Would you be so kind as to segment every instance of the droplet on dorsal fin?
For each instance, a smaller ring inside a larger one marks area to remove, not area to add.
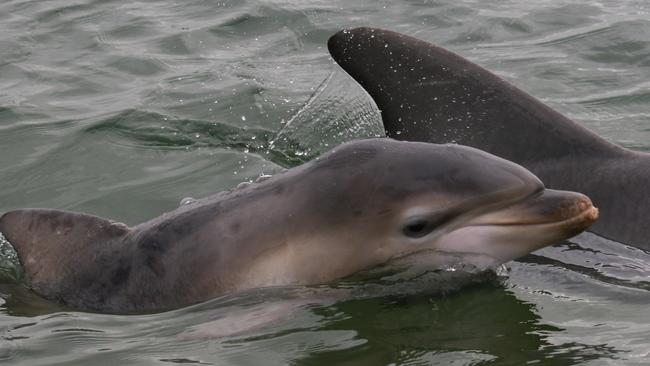
[[[251,182],[247,181],[246,181],[239,183],[235,188],[235,190],[240,190],[245,188],[251,185]]]
[[[255,181],[255,183],[259,183],[267,180],[273,176],[271,175],[261,174]]]
[[[188,205],[197,202],[197,201],[195,198],[191,197],[184,197],[180,202],[180,206]]]
[[[110,220],[110,223],[112,227],[121,229],[128,230],[128,225],[127,225],[122,222],[114,221]]]

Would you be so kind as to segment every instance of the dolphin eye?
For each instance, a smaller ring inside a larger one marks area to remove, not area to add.
[[[416,218],[408,221],[404,226],[402,230],[403,234],[409,237],[414,238],[420,238],[425,236],[432,232],[434,227],[424,218]]]

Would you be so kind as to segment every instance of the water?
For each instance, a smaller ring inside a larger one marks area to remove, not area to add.
[[[342,141],[380,133],[377,112],[364,93],[333,64],[325,48],[327,37],[344,27],[370,25],[399,31],[446,46],[495,72],[611,141],[636,149],[650,151],[650,5],[641,0],[575,2],[566,0],[526,1],[144,1],[13,1],[0,3],[0,211],[33,206],[84,211],[134,224],[176,207],[183,197],[201,197],[300,163]],[[167,365],[177,363],[217,365],[346,365],[575,365],[645,365],[650,359],[650,254],[586,234],[511,264],[507,276],[472,281],[459,291],[363,296],[328,296],[330,289],[318,289],[320,298],[304,302],[287,299],[287,294],[311,289],[262,291],[233,295],[193,307],[162,314],[130,316],[96,315],[57,308],[2,278],[0,289],[0,360],[7,365]],[[291,315],[246,333],[207,340],[182,336],[208,322],[242,319],[252,313],[273,319],[287,308]],[[265,310],[261,303],[288,304]]]

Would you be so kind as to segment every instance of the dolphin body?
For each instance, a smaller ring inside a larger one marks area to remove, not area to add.
[[[395,259],[401,260],[425,251],[470,254],[497,265],[583,231],[597,218],[598,212],[587,197],[578,193],[547,190],[535,176],[521,166],[470,147],[398,141],[382,138],[356,141],[344,144],[310,162],[249,186],[199,200],[132,228],[120,223],[85,214],[45,209],[24,209],[7,212],[0,217],[0,230],[17,251],[27,285],[39,295],[79,310],[118,313],[161,311],[201,302],[226,293],[255,287],[325,283]]]
[[[401,140],[447,143],[451,142],[478,148],[522,165],[539,177],[549,188],[581,192],[589,196],[601,211],[601,217],[589,230],[613,240],[650,251],[650,225],[646,224],[650,211],[650,154],[632,151],[610,143],[579,124],[565,117],[531,96],[483,68],[449,51],[424,41],[391,31],[369,28],[357,28],[340,32],[329,38],[328,47],[333,59],[368,92],[380,110],[385,130],[388,136]]]

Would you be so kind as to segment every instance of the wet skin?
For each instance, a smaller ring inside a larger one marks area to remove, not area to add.
[[[646,219],[650,214],[650,195],[646,193],[650,182],[650,154],[632,151],[610,143],[579,124],[558,113],[531,96],[483,68],[447,50],[424,41],[391,31],[369,28],[357,28],[342,31],[331,37],[328,44],[330,52],[338,64],[367,90],[380,109],[387,136],[401,140],[446,143],[452,142],[474,147],[520,164],[538,176],[549,188],[581,192],[589,196],[600,210],[601,217],[589,230],[613,240],[650,251],[650,225],[646,225]]]
[[[340,146],[312,161],[266,180],[232,192],[204,198],[132,228],[116,222],[85,214],[43,209],[24,209],[7,212],[0,217],[0,230],[16,249],[25,271],[26,283],[36,294],[79,310],[119,313],[168,310],[200,302],[234,291],[265,286],[325,283],[386,262],[425,251],[468,253],[494,264],[505,262],[583,231],[597,218],[597,211],[586,196],[578,193],[546,190],[539,179],[521,166],[470,147],[399,141],[385,138],[354,141]]]

